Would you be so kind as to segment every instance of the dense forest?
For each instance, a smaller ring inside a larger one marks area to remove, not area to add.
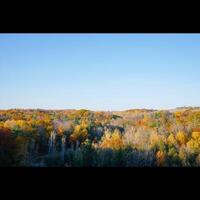
[[[16,109],[0,111],[0,166],[5,166],[50,167],[147,167],[153,167],[200,166],[200,108],[183,107],[170,110],[159,110],[137,109],[115,112],[97,112],[81,109],[83,110],[22,110]]]

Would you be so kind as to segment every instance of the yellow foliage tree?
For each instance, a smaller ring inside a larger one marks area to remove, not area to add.
[[[168,137],[167,139],[167,143],[170,145],[175,145],[176,144],[176,140],[174,134],[171,133]]]
[[[181,117],[181,112],[177,111],[174,113],[176,115],[174,116],[178,118]]]
[[[192,133],[192,137],[187,143],[187,147],[193,152],[199,152],[200,150],[200,132],[194,132]]]
[[[86,127],[86,126],[81,125],[77,125],[77,127],[76,125],[73,133],[70,137],[70,139],[74,142],[78,141],[81,142],[85,141],[87,139],[88,135],[88,131]]]
[[[184,132],[178,132],[176,136],[176,139],[179,145],[185,145],[187,141],[187,138]]]
[[[4,124],[4,128],[9,128],[7,129],[14,130],[12,129],[16,128],[16,121],[14,120],[7,120]]]
[[[196,131],[192,133],[192,138],[196,140],[200,140],[200,132],[198,132]]]
[[[108,132],[107,131],[104,135],[102,139],[101,148],[110,148],[115,150],[122,149],[123,147],[123,143],[124,145],[122,137],[119,131],[117,130],[116,130],[112,133]]]
[[[7,128],[11,129],[12,130],[20,130],[26,132],[31,132],[32,129],[31,128],[28,122],[24,120],[8,120],[4,123],[4,127]]]

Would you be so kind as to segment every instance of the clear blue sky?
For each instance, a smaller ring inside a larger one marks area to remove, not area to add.
[[[156,108],[160,109],[169,108],[173,108],[179,106],[200,106],[200,34],[0,34],[0,109],[17,108],[77,109],[84,108],[94,110],[121,110],[135,108]]]

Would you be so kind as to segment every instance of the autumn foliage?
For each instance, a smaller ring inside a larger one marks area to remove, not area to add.
[[[160,166],[200,166],[200,108],[181,108],[172,110],[155,110],[139,109],[116,112],[95,112],[83,109],[79,110],[19,110],[15,109],[0,111],[0,166],[128,166]]]

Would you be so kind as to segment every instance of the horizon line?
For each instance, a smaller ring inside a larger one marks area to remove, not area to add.
[[[200,106],[177,106],[179,107],[167,108],[149,108],[145,107],[137,108],[139,107],[134,108],[122,109],[116,110],[118,109],[93,109],[83,108],[85,107],[81,108],[54,108],[56,109],[50,108],[22,108],[18,107],[12,108],[0,108],[0,111],[15,110],[48,110],[46,111],[50,110],[54,111],[65,110],[85,110],[97,112],[99,111],[100,113],[100,111],[109,112],[118,112],[122,111],[137,110],[167,110],[184,109],[184,108],[186,109],[190,109],[188,108],[192,109],[199,108],[200,110]]]

